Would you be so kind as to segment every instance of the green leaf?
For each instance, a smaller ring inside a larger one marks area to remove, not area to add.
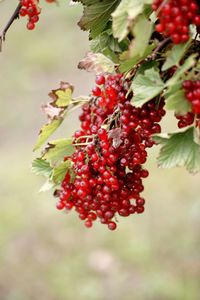
[[[70,89],[65,89],[67,90],[62,91],[64,90],[59,90],[54,93],[58,96],[58,98],[56,102],[57,106],[59,107],[63,107],[63,106],[65,107],[71,104],[72,98],[72,90]]]
[[[168,80],[165,84],[166,87],[168,87],[177,83],[177,82],[181,77],[182,76],[183,76],[185,72],[194,66],[196,62],[196,54],[193,54],[191,55],[187,58],[182,66],[178,68],[174,75],[173,76],[173,77]]]
[[[50,123],[43,126],[40,131],[38,139],[35,146],[33,150],[35,151],[39,149],[44,143],[56,130],[60,125],[62,123],[63,119],[59,118],[61,119],[56,119],[54,120]]]
[[[121,41],[126,37],[129,32],[129,29],[132,27],[134,19],[141,13],[143,12],[145,1],[143,0],[131,0],[133,1],[127,0],[122,0],[117,8],[112,15],[113,19],[113,35]]]
[[[165,99],[166,98],[167,98],[174,94],[175,93],[180,89],[182,89],[182,81],[177,81],[177,82],[167,88],[164,92]]]
[[[52,168],[49,163],[49,162],[46,161],[41,158],[36,158],[32,163],[32,172],[36,174],[37,175],[41,175],[47,177],[49,177],[50,176],[52,172]]]
[[[119,53],[123,51],[121,50],[125,48],[127,49],[127,45],[126,47],[125,43],[119,43],[117,39],[113,37],[111,28],[107,30],[103,32],[94,39],[91,42],[91,48],[92,52],[99,53],[103,53],[105,56],[105,52],[109,50],[115,53]]]
[[[72,155],[74,151],[74,147],[72,143],[72,138],[66,138],[64,139],[60,139],[52,141],[48,143],[48,147],[45,148],[44,153],[42,157],[43,159],[48,161],[52,165],[54,165],[59,162],[62,161],[65,156],[70,156]]]
[[[159,72],[154,68],[150,68],[152,69],[148,69],[143,73],[145,74],[140,74],[135,77],[131,85],[131,89],[132,89],[134,95],[131,102],[132,102],[134,106],[138,107],[141,106],[161,93],[164,87],[164,84],[160,77]]]
[[[158,165],[163,168],[170,168],[182,166],[185,166],[188,171],[192,173],[196,173],[200,171],[200,147],[194,140],[193,128],[192,127],[186,130],[187,131],[171,134],[167,138],[161,137],[159,141],[157,138],[157,142],[160,142],[162,145],[158,158]]]
[[[133,29],[134,38],[130,45],[129,49],[129,53],[130,57],[134,57],[136,56],[143,57],[144,54],[148,45],[149,45],[149,41],[152,33],[153,24],[142,14],[135,19],[135,21]]]
[[[191,103],[185,98],[185,94],[183,90],[177,90],[176,92],[172,94],[167,98],[165,98],[166,100],[166,109],[173,110],[174,110],[176,114],[182,115],[186,114],[186,113],[191,111]]]
[[[53,169],[53,171],[51,179],[56,185],[61,183],[63,180],[65,176],[68,171],[70,172],[72,167],[71,160],[68,160],[62,163],[58,166]]]
[[[164,71],[172,67],[173,66],[179,66],[180,61],[183,57],[188,49],[191,43],[191,41],[190,39],[187,43],[183,43],[176,45],[173,46],[169,53],[167,53],[167,58],[165,62],[162,67],[162,71]]]
[[[145,52],[141,58],[139,55],[138,55],[129,59],[129,51],[126,51],[120,55],[121,62],[120,65],[119,69],[122,73],[130,71],[136,64],[140,63],[140,61],[144,60],[147,56],[151,54],[154,47],[153,43],[152,45],[148,45],[145,51]]]
[[[115,9],[119,3],[121,1],[119,0],[74,0],[74,2],[81,2],[84,8],[83,15],[81,19],[78,23],[82,30],[89,30],[90,32],[90,37],[94,38],[100,34],[105,28],[111,16],[111,14]]]

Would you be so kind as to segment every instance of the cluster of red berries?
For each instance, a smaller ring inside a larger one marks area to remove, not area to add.
[[[85,221],[85,227],[92,227],[94,220],[99,219],[102,224],[106,224],[110,230],[115,230],[117,226],[117,215],[126,217],[135,213],[143,213],[145,201],[140,195],[144,188],[142,183],[142,179],[148,177],[148,171],[141,166],[146,162],[147,154],[146,148],[152,147],[154,143],[151,139],[151,134],[160,132],[161,129],[158,123],[165,114],[163,99],[158,104],[154,99],[140,108],[136,108],[130,104],[130,97],[126,96],[129,86],[128,82],[120,74],[109,76],[98,76],[96,80],[97,85],[93,91],[93,96],[88,104],[84,105],[80,116],[81,124],[81,130],[74,133],[74,143],[76,150],[72,156],[73,168],[73,174],[67,173],[57,194],[59,198],[57,205],[57,209],[62,209],[71,210],[73,207],[79,215],[80,219]]]
[[[183,82],[183,86],[187,100],[191,103],[192,107],[192,112],[195,114],[200,114],[200,80],[187,80]]]
[[[19,14],[22,17],[27,16],[28,18],[27,28],[28,30],[32,30],[35,28],[35,24],[39,21],[39,15],[41,11],[40,7],[39,6],[39,0],[20,0],[21,4],[21,8]]]
[[[194,121],[194,114],[191,112],[186,113],[188,114],[182,115],[178,115],[176,114],[175,116],[178,120],[178,127],[181,128],[182,128],[192,125]]]
[[[169,1],[161,0],[154,0],[152,5],[152,9],[157,12],[159,22],[156,26],[156,31],[163,33],[166,37],[170,37],[172,39],[173,43],[177,44],[188,41],[189,37],[189,25],[192,24],[199,26],[200,24],[200,16],[199,11],[200,7],[196,0],[167,0]]]

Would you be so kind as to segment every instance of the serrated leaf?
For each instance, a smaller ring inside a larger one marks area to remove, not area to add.
[[[160,77],[159,72],[154,68],[150,68],[152,69],[148,69],[143,73],[145,74],[140,74],[135,77],[131,85],[131,88],[133,92],[133,97],[131,101],[133,105],[137,107],[141,106],[147,102],[148,101],[152,99],[156,96],[161,93],[164,87],[164,84]]]
[[[166,100],[166,109],[173,110],[177,114],[182,115],[186,114],[186,113],[191,111],[191,103],[185,98],[185,94],[183,90],[177,90],[176,92],[172,94],[167,98],[165,98]]]
[[[188,160],[187,165],[187,169],[189,172],[194,174],[199,172],[200,170],[200,147],[199,145],[194,143],[194,145],[191,150],[191,158]]]
[[[115,64],[111,60],[101,53],[96,53],[88,52],[86,56],[82,59],[78,65],[78,68],[83,69],[89,72],[95,72],[96,74],[107,73],[113,73],[115,69]]]
[[[106,30],[108,31],[104,32],[91,41],[91,45],[90,47],[93,53],[101,53],[115,63],[118,63],[119,59],[118,58],[119,54],[128,49],[128,41],[125,40],[120,43],[119,43],[117,39],[112,36],[112,34],[110,34],[110,30]]]
[[[52,171],[52,167],[51,167],[49,162],[46,161],[41,158],[36,158],[32,163],[32,172],[36,174],[37,175],[41,175],[47,177],[49,177],[51,175]]]
[[[194,128],[194,138],[195,144],[196,142],[199,146],[200,144],[200,127],[198,126]]]
[[[196,54],[193,54],[191,55],[187,58],[182,66],[178,68],[174,75],[165,83],[165,86],[168,87],[173,85],[177,83],[177,82],[185,72],[194,66],[196,62]]]
[[[72,139],[71,138],[67,138],[65,139],[60,139],[49,142],[47,147],[45,149],[42,158],[48,161],[52,165],[54,165],[59,162],[62,161],[65,156],[70,156],[72,155],[74,151],[74,147],[72,143]]]
[[[200,172],[200,146],[194,142],[193,129],[192,127],[186,130],[187,131],[171,134],[167,138],[161,138],[159,142],[163,145],[161,148],[158,158],[158,165],[163,168],[170,168],[182,166],[185,166],[188,171],[192,173]]]
[[[68,160],[64,162],[59,165],[53,169],[52,175],[51,179],[56,185],[61,183],[63,180],[65,176],[68,171],[70,172],[70,171],[72,167],[71,160]]]
[[[173,66],[178,66],[181,60],[188,49],[191,43],[191,41],[190,39],[187,43],[183,43],[176,45],[173,46],[171,50],[167,53],[167,58],[165,62],[162,67],[162,71],[164,71],[172,67]]]
[[[145,1],[143,0],[131,0],[133,1],[127,0],[122,0],[117,8],[112,15],[113,21],[113,35],[121,41],[126,37],[129,32],[129,29],[132,27],[134,19],[141,13],[143,12]]]
[[[99,35],[94,39],[91,42],[91,48],[92,52],[97,53],[102,53],[103,50],[107,47],[108,47],[109,43],[110,36],[106,31],[104,32]]]
[[[74,0],[74,2],[81,2],[84,8],[83,15],[81,19],[78,23],[82,30],[88,30],[90,31],[90,35],[93,39],[94,38],[100,34],[105,28],[111,16],[111,14],[115,9],[120,2],[120,0]]]

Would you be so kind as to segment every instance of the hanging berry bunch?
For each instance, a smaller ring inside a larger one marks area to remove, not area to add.
[[[52,188],[56,197],[58,210],[66,211],[74,210],[87,227],[91,227],[96,219],[111,230],[115,230],[120,218],[143,213],[145,201],[142,194],[144,187],[144,180],[149,174],[146,168],[148,149],[160,143],[160,150],[157,160],[160,168],[184,167],[191,173],[200,172],[200,9],[199,0],[130,0],[76,0],[69,2],[80,2],[83,6],[83,15],[79,23],[81,29],[89,31],[91,50],[78,65],[80,69],[94,72],[96,76],[96,84],[90,96],[73,98],[73,86],[62,81],[60,88],[50,93],[51,101],[42,107],[48,119],[47,124],[42,127],[34,150],[38,150],[64,121],[70,112],[81,106],[80,129],[76,131],[68,138],[57,139],[48,143],[38,158],[33,161],[33,171],[46,177],[47,181],[41,190]],[[39,18],[40,10],[38,0],[20,0],[18,8],[3,31],[0,41],[5,40],[5,34],[12,23],[19,15],[28,17],[28,29],[33,29]],[[174,115],[174,132],[161,133],[161,120],[170,109]]]
[[[161,33],[166,37],[170,37],[175,44],[183,43],[189,40],[190,32],[189,25],[193,24],[200,27],[200,8],[198,2],[195,0],[189,1],[191,0],[167,0],[169,1],[161,0],[154,0],[152,6],[153,10],[157,13],[159,23],[156,26],[156,30]]]
[[[94,88],[92,93],[98,96],[92,98],[88,103],[84,105],[80,116],[81,124],[81,130],[75,132],[73,144],[76,149],[71,157],[73,164],[72,170],[73,174],[73,180],[68,171],[61,185],[61,189],[56,193],[60,199],[57,205],[57,209],[65,209],[69,210],[75,208],[81,220],[85,220],[85,226],[90,227],[97,218],[111,230],[116,230],[117,215],[125,217],[135,213],[143,213],[145,201],[140,194],[144,188],[142,183],[142,179],[148,177],[148,171],[142,167],[147,158],[147,154],[146,149],[153,146],[154,143],[151,138],[151,134],[160,133],[161,128],[158,124],[165,113],[163,108],[164,104],[162,100],[157,103],[156,99],[144,105],[140,108],[136,108],[130,104],[130,97],[126,97],[128,84],[121,74],[106,77],[102,76],[97,77],[96,82],[101,85]]]
[[[39,21],[39,17],[41,10],[41,9],[39,6],[39,0],[20,0],[21,6],[19,13],[20,16],[23,17],[28,17],[27,29],[29,30],[33,30],[35,28],[35,24]]]

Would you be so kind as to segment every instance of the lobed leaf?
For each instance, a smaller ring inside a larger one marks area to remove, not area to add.
[[[133,92],[133,97],[131,101],[133,105],[137,107],[141,106],[161,93],[164,88],[164,84],[160,77],[159,73],[155,68],[151,68],[144,71],[144,74],[138,74],[134,79],[131,85],[131,88]]]
[[[51,168],[50,163],[45,160],[41,158],[36,158],[32,163],[32,172],[36,174],[37,175],[41,175],[45,177],[50,177],[50,176],[52,172],[52,166]]]
[[[162,145],[158,158],[158,165],[163,168],[171,168],[176,167],[185,166],[188,171],[192,173],[196,173],[200,171],[200,146],[194,140],[193,127],[190,128],[183,132],[176,133],[168,135],[168,138],[161,136],[162,137],[157,136],[153,137],[154,140]]]
[[[81,2],[84,8],[83,15],[81,19],[78,24],[79,24],[80,28],[87,31],[88,31],[89,29],[91,38],[94,38],[98,36],[105,28],[111,16],[112,11],[113,12],[120,2],[120,0],[74,0],[74,2]]]

